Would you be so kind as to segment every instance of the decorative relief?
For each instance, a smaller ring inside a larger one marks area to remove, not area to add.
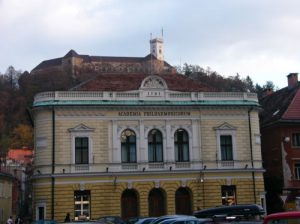
[[[158,125],[160,126],[156,125],[152,125],[154,126],[144,126],[144,137],[147,138],[149,133],[149,131],[154,130],[152,129],[156,129],[162,132],[163,138],[165,138],[166,134],[166,127],[163,125]]]
[[[174,126],[176,125],[172,125],[171,128],[171,133],[175,133],[177,131],[175,130],[182,129],[183,129],[189,132],[189,135],[191,135],[192,131],[192,126],[190,125],[180,125]],[[173,138],[173,135],[172,136]]]
[[[141,85],[141,89],[167,89],[167,86],[165,80],[160,77],[156,75],[151,75],[147,77],[143,80],[143,81]]]
[[[96,129],[95,128],[91,128],[83,124],[80,124],[78,125],[73,128],[69,128],[68,131],[71,132],[92,132]]]
[[[186,187],[186,180],[181,180],[181,187]]]
[[[164,88],[164,83],[162,82],[163,81],[155,77],[150,77],[152,78],[148,78],[148,80],[145,80],[143,87],[144,88],[153,88],[160,89]]]
[[[232,183],[232,179],[231,178],[227,178],[226,181],[226,185],[230,186]]]
[[[83,191],[85,190],[85,183],[84,182],[80,182],[80,190]]]
[[[122,132],[127,129],[130,130],[134,131],[137,137],[140,135],[138,135],[139,131],[139,126],[129,126],[125,125],[127,126],[117,126],[117,136],[121,136],[121,132]]]
[[[223,124],[217,127],[214,127],[214,130],[236,130],[237,128],[231,125],[226,122],[223,123]]]
[[[160,181],[159,180],[155,180],[155,188],[159,188],[160,186]]]
[[[133,186],[132,181],[128,181],[127,186],[128,189],[132,189]]]

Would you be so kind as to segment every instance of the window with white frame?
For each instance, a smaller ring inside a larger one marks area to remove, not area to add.
[[[90,198],[91,198],[89,190],[84,190],[82,191],[74,191],[74,216],[75,220],[89,220],[90,218]]]
[[[89,162],[89,138],[87,137],[75,137],[75,164],[88,164]]]
[[[294,164],[294,177],[296,180],[300,180],[300,162],[298,162]]]
[[[189,160],[189,137],[187,131],[186,131],[183,129],[177,129],[174,135],[175,154],[175,158],[176,162],[188,162]]]
[[[292,136],[292,146],[295,147],[300,147],[300,133],[293,133]]]
[[[81,124],[67,130],[71,133],[72,145],[73,163],[79,166],[83,165],[85,166],[89,164],[90,162],[91,157],[92,153],[92,140],[91,135],[93,131],[94,133],[94,128],[87,127],[86,125],[82,124]]]
[[[232,140],[232,136],[230,135],[221,135],[220,138],[221,157],[221,160],[224,161],[228,161],[233,160],[233,153]]]
[[[136,163],[137,159],[136,152],[136,136],[135,132],[129,129],[125,129],[121,134],[121,155],[122,163]]]
[[[225,122],[221,125],[213,129],[216,131],[217,148],[218,160],[222,160],[222,166],[232,166],[234,165],[233,161],[237,158],[235,158],[236,146],[236,127],[233,126]]]
[[[37,203],[36,206],[36,220],[44,220],[46,217],[46,203],[42,202],[41,203]]]
[[[222,201],[222,205],[235,205],[236,203],[236,186],[234,185],[225,185],[221,186]]]

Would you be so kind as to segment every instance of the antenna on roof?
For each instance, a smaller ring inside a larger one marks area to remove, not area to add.
[[[163,37],[163,26],[161,31],[162,39]]]
[[[150,75],[152,75],[152,54],[153,56],[152,49],[152,45],[150,44]],[[150,42],[151,44],[152,38],[152,33],[150,33]]]

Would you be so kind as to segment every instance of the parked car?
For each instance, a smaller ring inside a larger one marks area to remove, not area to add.
[[[97,222],[102,222],[116,224],[125,224],[125,222],[121,217],[117,216],[105,216],[103,217],[102,217],[98,219],[97,218]]]
[[[158,217],[148,217],[147,218],[143,218],[139,219],[136,223],[135,221],[135,224],[149,224]]]
[[[32,224],[57,224],[57,221],[53,220],[44,219],[42,220],[35,220],[30,223]]]
[[[186,217],[195,218],[195,216],[181,215],[164,215],[166,216],[162,216],[158,217],[151,222],[150,224],[159,224],[163,221],[168,219],[172,219],[182,217]]]
[[[212,219],[206,218],[199,219],[195,217],[175,217],[177,218],[166,219],[158,224],[210,224],[214,223]]]
[[[274,213],[269,215],[264,218],[263,224],[300,224],[300,211],[290,211],[286,212]]]
[[[129,218],[126,222],[126,224],[134,224],[141,219],[145,218],[146,217],[136,216],[138,217],[133,217]]]
[[[198,218],[214,218],[218,219],[247,220],[259,220],[265,213],[264,209],[260,206],[255,204],[249,204],[245,205],[239,205],[223,206],[214,208],[206,209],[194,212],[194,215]]]

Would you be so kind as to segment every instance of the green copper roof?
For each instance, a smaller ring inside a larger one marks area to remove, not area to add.
[[[149,105],[158,106],[160,105],[165,106],[227,106],[231,105],[236,106],[259,106],[258,102],[253,101],[237,100],[227,100],[221,101],[223,100],[210,101],[212,100],[206,101],[137,101],[119,101],[91,100],[61,100],[57,101],[53,100],[54,101],[45,101],[35,102],[32,107],[51,106],[71,106],[75,105],[82,106],[86,106],[90,105],[97,106],[97,105],[101,106],[106,105],[111,106],[115,105],[134,106],[141,106],[145,105],[145,106]]]

